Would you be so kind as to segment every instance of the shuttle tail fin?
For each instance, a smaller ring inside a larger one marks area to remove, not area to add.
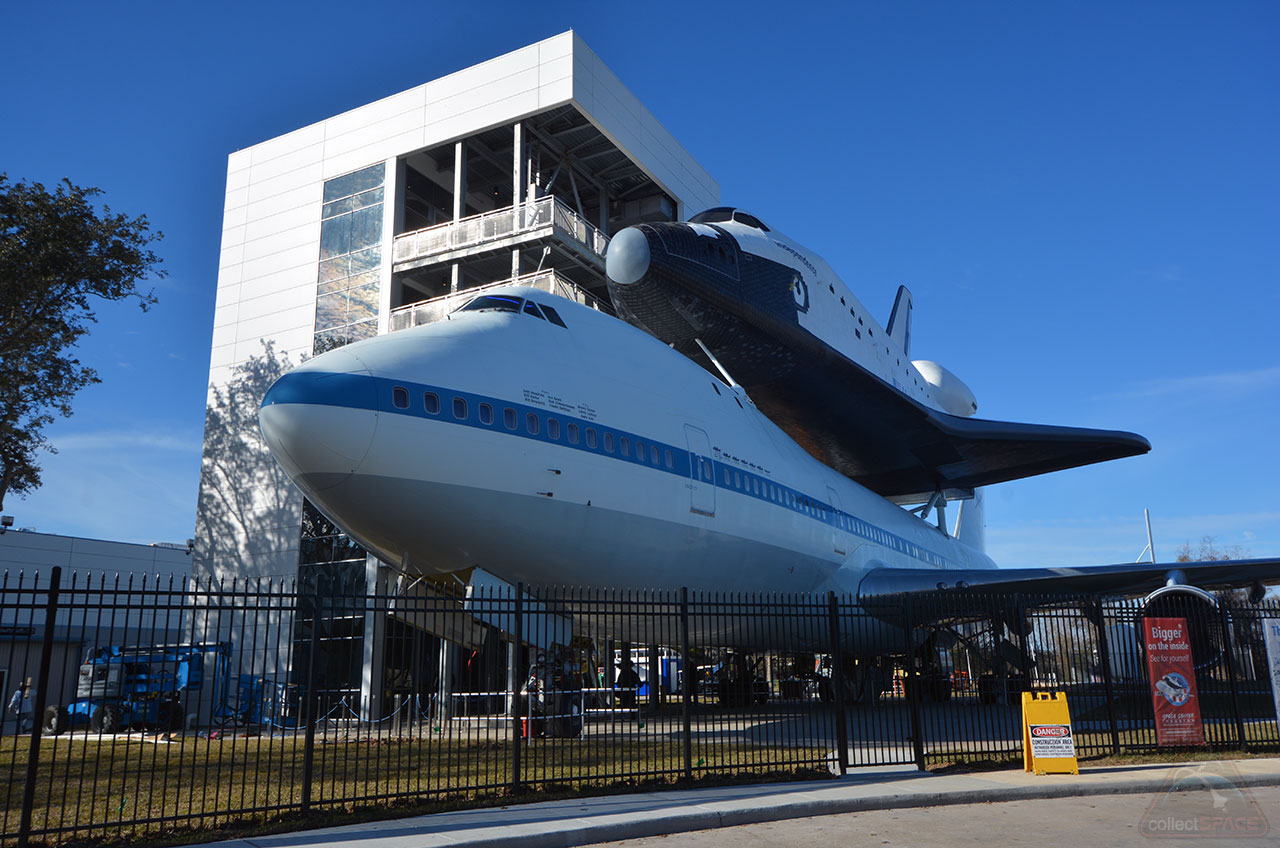
[[[980,552],[985,552],[985,518],[984,501],[985,489],[976,487],[972,499],[960,501],[953,536],[964,545]]]
[[[895,301],[886,330],[890,338],[897,343],[903,351],[904,355],[910,356],[911,317],[912,307],[912,293],[904,286],[899,286]]]

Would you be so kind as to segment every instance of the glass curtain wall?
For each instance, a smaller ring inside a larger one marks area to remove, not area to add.
[[[299,612],[295,632],[295,679],[300,683],[309,671],[313,628],[317,627],[314,681],[325,711],[337,710],[344,699],[352,712],[360,713],[366,583],[366,552],[336,527],[308,502],[304,502],[299,565]],[[384,205],[384,167],[382,163],[329,180],[324,185],[313,355],[376,335],[380,297],[380,275]]]
[[[314,349],[315,354],[376,335],[380,292],[381,245],[384,209],[384,166],[379,164],[328,181],[324,184],[321,235],[321,247],[317,295]]]

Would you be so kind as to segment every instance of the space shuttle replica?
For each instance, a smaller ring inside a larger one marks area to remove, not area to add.
[[[815,458],[873,492],[898,502],[922,502],[933,496],[970,497],[975,487],[1147,452],[1151,445],[1132,433],[973,420],[978,403],[964,382],[936,362],[910,360],[912,297],[900,287],[887,328],[882,328],[824,260],[740,210],[716,207],[684,223],[646,224],[624,230],[610,245],[607,264],[610,293],[620,315],[691,358],[706,360],[745,389],[758,408]]]
[[[1149,442],[1133,433],[982,420],[972,391],[940,364],[910,359],[912,295],[900,288],[888,325],[882,327],[822,259],[741,210],[717,207],[683,222],[639,224],[616,234],[605,257],[609,292],[619,317],[531,288],[512,285],[481,290],[445,320],[358,342],[317,356],[277,380],[263,398],[259,422],[268,447],[302,493],[346,533],[389,565],[411,575],[483,574],[508,584],[812,593],[834,591],[859,600],[890,594],[991,588],[1037,592],[1176,593],[1214,602],[1208,589],[1280,580],[1280,561],[1258,560],[1208,564],[1137,563],[1073,568],[999,568],[984,552],[982,486],[1148,452]]]

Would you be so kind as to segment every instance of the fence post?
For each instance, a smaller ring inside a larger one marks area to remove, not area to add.
[[[523,639],[523,582],[518,582],[516,588],[514,602],[514,616],[513,632],[515,675],[515,686],[511,700],[512,736],[511,775],[511,794],[519,793],[522,778],[521,771],[521,761],[523,741],[522,712],[520,701],[520,688],[522,676],[519,671]]]
[[[42,729],[47,701],[47,692],[61,577],[61,567],[54,566],[51,570],[45,614],[45,619],[33,717],[19,827],[18,848],[26,848],[30,836]],[[20,718],[18,731],[22,730]]]
[[[1231,634],[1230,623],[1226,608],[1227,602],[1224,598],[1219,600],[1218,609],[1223,635],[1223,644],[1228,674],[1228,679],[1231,695],[1234,720],[1237,732],[1238,746],[1242,751],[1248,749],[1245,729],[1240,704],[1237,677],[1235,671],[1234,644]]]
[[[317,578],[313,598],[312,627],[305,684],[305,715],[306,725],[304,739],[304,753],[301,798],[301,809],[304,814],[310,811],[312,791],[315,741],[315,729],[318,722],[319,700],[315,688],[316,658],[319,642],[321,596],[319,580]],[[301,600],[301,592],[297,597]]]
[[[836,734],[839,773],[841,777],[847,774],[849,765],[848,748],[847,719],[844,698],[844,680],[839,622],[839,607],[837,597],[834,591],[829,591],[828,596],[828,605],[830,648],[832,656],[832,687],[835,712]]]
[[[692,749],[691,710],[692,690],[695,674],[692,664],[689,630],[688,588],[682,586],[680,612],[681,646],[682,733],[683,745],[684,775],[687,780],[692,780]]]
[[[1093,599],[1096,625],[1098,629],[1098,641],[1100,653],[1100,665],[1104,680],[1104,688],[1113,756],[1118,756],[1120,751],[1117,719],[1115,709],[1115,698],[1113,680],[1110,665],[1110,655],[1104,616],[1104,610],[1100,596],[1095,595]]]
[[[920,704],[920,684],[917,672],[912,637],[914,628],[912,613],[911,595],[902,595],[905,662],[907,674],[904,684],[904,693],[907,698],[911,715],[914,756],[918,770],[926,771],[923,733],[923,723]]]

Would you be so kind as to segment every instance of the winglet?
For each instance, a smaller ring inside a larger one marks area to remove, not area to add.
[[[904,286],[899,286],[895,301],[886,330],[890,338],[902,348],[904,355],[910,356],[910,347],[912,300],[911,292]]]

